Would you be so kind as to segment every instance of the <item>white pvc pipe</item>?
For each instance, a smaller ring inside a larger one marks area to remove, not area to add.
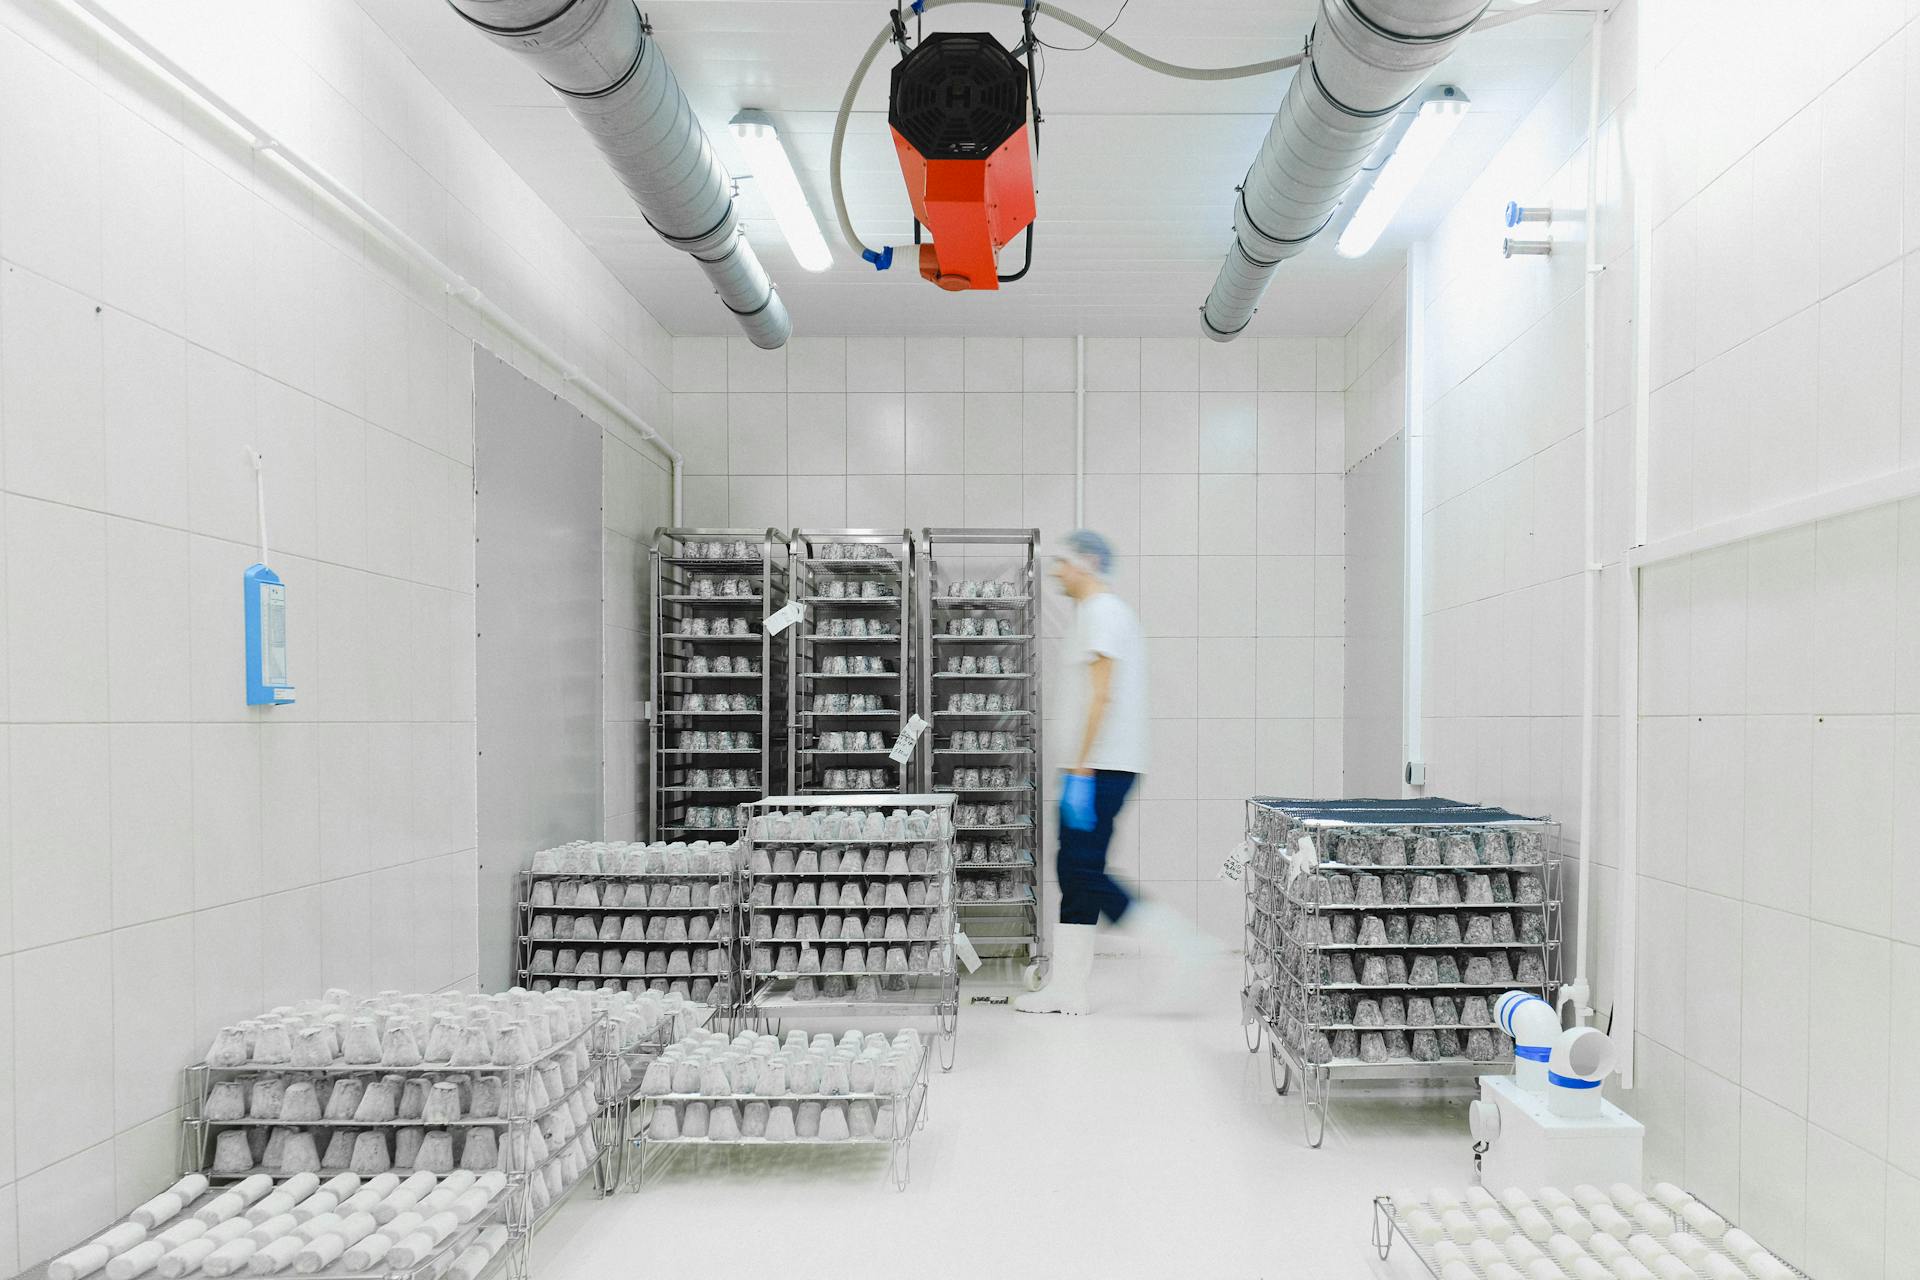
[[[1552,1049],[1562,1030],[1558,1015],[1548,1003],[1530,992],[1517,990],[1504,993],[1495,1004],[1496,1023],[1515,1041],[1515,1079],[1523,1088],[1536,1093],[1544,1093],[1548,1087],[1547,1068]]]
[[[318,164],[278,140],[270,131],[127,24],[97,0],[61,0],[77,19],[109,36],[162,72],[212,115],[247,140],[255,150],[273,159],[398,251],[436,276],[449,296],[460,301],[557,374],[563,383],[576,387],[656,447],[670,461],[675,491],[673,524],[680,524],[679,479],[683,461],[681,454],[635,412],[472,284]]]
[[[1596,9],[1592,21],[1588,122],[1584,273],[1582,282],[1584,363],[1583,412],[1584,530],[1582,584],[1582,681],[1579,816],[1579,862],[1577,887],[1574,979],[1559,993],[1562,1004],[1571,1004],[1576,1025],[1584,1025],[1593,1015],[1589,969],[1592,871],[1594,856],[1598,738],[1597,703],[1597,638],[1600,573],[1597,522],[1597,458],[1598,374],[1596,293],[1602,269],[1598,260],[1598,163],[1602,102],[1601,90],[1604,13]]]
[[[1618,1050],[1611,1038],[1596,1028],[1577,1027],[1564,1031],[1554,1043],[1547,1066],[1549,1108],[1557,1115],[1572,1117],[1590,1117],[1600,1113],[1601,1083],[1614,1069],[1618,1060]]]
[[[1075,435],[1075,482],[1074,521],[1076,528],[1085,528],[1086,427],[1086,403],[1085,336],[1076,336]]]
[[[1415,766],[1424,771],[1423,704],[1425,565],[1424,539],[1425,465],[1424,412],[1424,300],[1428,251],[1424,240],[1410,247],[1406,271],[1403,368],[1404,372],[1402,635],[1403,792],[1410,795],[1424,792],[1424,772],[1417,784],[1411,775]]]

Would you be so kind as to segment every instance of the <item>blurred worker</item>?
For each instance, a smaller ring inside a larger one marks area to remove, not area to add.
[[[1144,634],[1134,611],[1108,588],[1114,555],[1105,537],[1083,528],[1068,534],[1053,561],[1052,574],[1074,603],[1074,618],[1063,648],[1066,693],[1065,734],[1069,763],[1061,777],[1056,868],[1060,899],[1049,978],[1042,990],[1016,997],[1014,1007],[1023,1013],[1090,1013],[1089,981],[1097,926],[1102,917],[1130,933],[1146,934],[1178,954],[1192,951],[1191,929],[1177,914],[1160,905],[1134,899],[1106,870],[1107,856],[1116,820],[1148,760],[1148,683]]]

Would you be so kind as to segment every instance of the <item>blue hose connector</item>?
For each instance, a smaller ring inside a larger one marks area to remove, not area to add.
[[[861,255],[862,259],[874,264],[875,270],[882,271],[889,269],[892,265],[894,253],[893,246],[887,246],[877,252],[870,249],[863,250]]]

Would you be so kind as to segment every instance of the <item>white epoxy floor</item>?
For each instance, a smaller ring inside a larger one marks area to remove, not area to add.
[[[1415,1274],[1402,1244],[1391,1264],[1378,1263],[1368,1245],[1372,1196],[1401,1186],[1466,1185],[1472,1172],[1462,1101],[1339,1100],[1322,1149],[1304,1146],[1299,1101],[1274,1095],[1265,1053],[1248,1054],[1238,1022],[1239,958],[1224,955],[1209,965],[1191,1018],[1155,1016],[1134,995],[1146,961],[1102,957],[1095,972],[1099,1012],[1087,1018],[1021,1016],[1002,1006],[963,1007],[955,1068],[933,1074],[927,1123],[911,1144],[911,1185],[896,1193],[880,1152],[719,1152],[671,1166],[638,1194],[574,1201],[558,1213],[534,1245],[537,1280],[598,1280],[611,1275],[702,1276],[756,1267],[787,1280],[853,1280],[896,1275],[922,1280],[992,1277],[1269,1277],[1290,1280],[1358,1280]]]

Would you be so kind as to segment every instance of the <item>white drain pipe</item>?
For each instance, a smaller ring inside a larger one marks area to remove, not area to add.
[[[1484,13],[1489,0],[1322,0],[1306,53],[1235,201],[1235,240],[1202,310],[1204,331],[1216,341],[1227,342],[1244,330],[1279,264],[1302,252],[1333,217],[1352,182],[1392,122],[1395,113]]]
[[[694,257],[755,346],[778,349],[792,329],[788,313],[750,245],[740,235],[730,179],[656,42],[651,39],[634,0],[448,0],[455,12],[493,41],[527,60],[561,97],[576,120],[586,129],[653,229],[670,245]]]

